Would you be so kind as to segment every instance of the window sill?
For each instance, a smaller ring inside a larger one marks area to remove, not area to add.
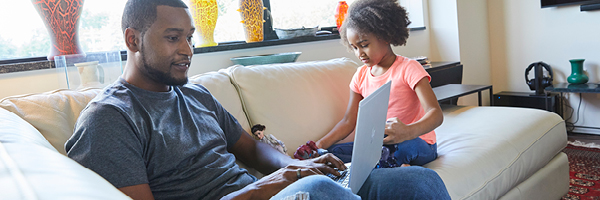
[[[287,39],[265,40],[261,42],[247,43],[243,41],[235,42],[221,43],[217,46],[198,48],[194,48],[194,54],[207,53],[214,52],[235,50],[261,47],[281,45],[309,42],[336,39],[340,39],[340,36],[337,34],[329,34],[327,35],[320,35],[312,37],[302,37]]]
[[[301,37],[289,39],[284,39],[266,40],[261,42],[247,43],[243,41],[222,43],[217,46],[198,48],[194,48],[194,54],[198,54],[215,52],[237,50],[241,49],[256,48],[270,46],[283,45],[318,41],[340,39],[339,34],[328,34],[326,35],[320,35],[312,37]],[[27,58],[7,60],[0,60],[0,74],[35,70],[56,68],[53,61],[49,61],[44,57],[30,57],[32,58]],[[126,51],[122,51],[121,56],[123,61],[127,60]],[[425,30],[425,27],[420,27],[416,28],[411,28],[410,31],[421,30]]]
[[[301,37],[289,39],[278,40],[266,40],[261,42],[247,43],[243,41],[235,42],[222,43],[217,46],[198,48],[194,48],[194,54],[198,54],[205,53],[225,51],[272,46],[317,41],[337,39],[340,38],[338,34],[330,34],[326,35],[321,35],[313,37]],[[28,58],[7,60],[0,60],[0,74],[25,71],[56,68],[54,61],[48,61],[46,57],[32,57]],[[121,57],[124,62],[127,58],[126,51],[121,51]]]

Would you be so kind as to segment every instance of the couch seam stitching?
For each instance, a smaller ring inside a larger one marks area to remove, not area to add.
[[[520,152],[516,158],[512,160],[510,164],[506,167],[505,167],[496,174],[492,179],[486,180],[484,184],[480,185],[479,189],[476,190],[467,195],[463,198],[460,199],[465,199],[469,197],[471,197],[475,194],[479,192],[493,180],[494,180],[500,176],[500,174],[501,174],[509,168],[513,166],[516,161],[520,159],[523,153],[524,152],[528,150],[536,143],[546,134],[543,134],[539,137],[529,145],[528,146],[524,151]],[[562,124],[565,120],[561,120],[553,126],[545,131],[545,133],[555,128],[560,124]]]
[[[227,71],[229,72],[227,74],[229,78],[231,83],[234,87],[235,88],[238,95],[238,97],[241,103],[243,113],[244,112],[245,117],[248,122],[249,127],[252,127],[253,123],[250,118],[250,117],[248,113],[247,107],[243,97],[243,93],[239,85],[235,79],[234,70],[238,69],[241,66],[235,66],[231,69]]]

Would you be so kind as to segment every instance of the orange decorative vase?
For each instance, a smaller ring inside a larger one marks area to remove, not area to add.
[[[264,38],[263,33],[264,14],[265,6],[264,8],[262,0],[240,0],[239,12],[240,12],[245,32],[245,37],[247,43],[263,41]]]
[[[339,1],[337,6],[336,9],[335,16],[337,28],[339,30],[341,27],[342,23],[344,20],[346,16],[348,8],[346,1]]]
[[[50,36],[52,45],[50,50],[50,54],[47,56],[48,60],[54,60],[54,56],[73,54],[79,54],[83,53],[78,40],[78,33],[77,31],[84,0],[31,0],[34,6],[42,18]]]
[[[201,41],[198,46],[201,47],[215,46],[218,45],[214,40],[214,30],[216,26],[218,15],[218,6],[216,0],[190,0],[190,8],[192,16],[193,16],[195,25],[198,30],[197,33]]]

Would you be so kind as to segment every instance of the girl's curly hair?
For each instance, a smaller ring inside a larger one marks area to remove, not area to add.
[[[386,41],[395,46],[405,45],[409,34],[409,30],[407,26],[411,23],[408,18],[408,14],[405,9],[398,4],[397,0],[359,0],[352,3],[345,20],[344,20],[340,29],[340,35],[342,44],[351,49],[351,47],[347,38],[347,29],[351,29],[355,30],[359,33],[368,33],[373,34],[380,39]]]

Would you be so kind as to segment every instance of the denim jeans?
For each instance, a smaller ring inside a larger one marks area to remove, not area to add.
[[[294,195],[298,192],[308,192],[311,200],[319,200],[342,199],[346,200],[360,199],[360,197],[352,193],[349,188],[345,188],[328,177],[323,175],[313,175],[311,176],[304,177],[297,181],[291,184],[282,190],[277,194],[270,199],[273,200],[278,200],[283,199],[288,196]]]
[[[416,165],[421,166],[426,164],[436,159],[437,157],[437,143],[433,144],[428,144],[423,140],[418,137],[412,140],[408,140],[395,145],[397,150],[394,154],[394,156],[399,165],[404,164]],[[329,152],[333,154],[339,158],[345,163],[351,162],[353,145],[353,142],[347,142],[349,143],[336,144],[332,145],[328,150]]]
[[[398,164],[406,164],[422,166],[436,159],[437,157],[437,143],[429,144],[420,138],[418,137],[412,140],[408,140],[397,144],[397,149],[394,156]]]
[[[282,199],[290,195],[294,195],[298,192],[308,192],[311,200],[332,199],[371,199],[375,200],[382,199],[397,199],[442,200],[451,199],[442,180],[435,171],[426,168],[415,166],[409,167],[387,168],[374,169],[358,192],[359,197],[354,195],[349,189],[343,188],[328,177],[321,175],[316,175],[305,177],[293,183],[281,191],[270,199],[277,200]]]
[[[353,147],[353,142],[349,142],[347,143],[335,144],[331,146],[327,149],[329,153],[331,153],[333,154],[345,163],[347,163],[351,162]]]

